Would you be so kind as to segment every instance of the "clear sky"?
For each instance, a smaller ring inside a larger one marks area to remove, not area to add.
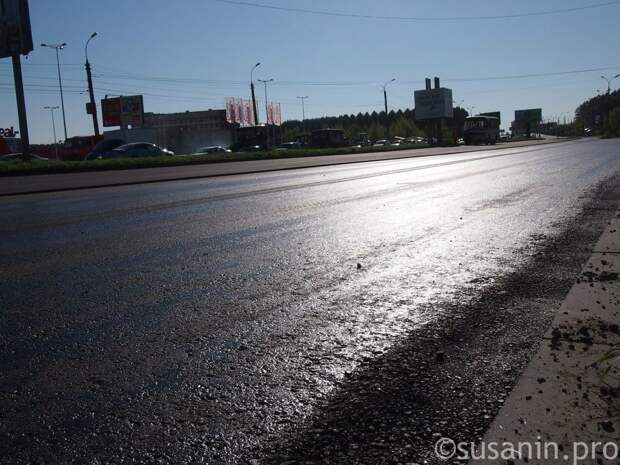
[[[503,123],[510,123],[515,109],[542,107],[545,118],[572,114],[579,103],[607,87],[600,74],[613,75],[620,72],[620,3],[548,16],[495,19],[420,21],[327,16],[202,0],[30,0],[35,50],[23,62],[31,140],[36,143],[52,141],[50,113],[42,107],[60,104],[53,50],[39,47],[42,42],[68,42],[61,54],[68,136],[92,134],[92,123],[84,109],[88,99],[84,67],[84,44],[94,30],[100,34],[89,45],[89,57],[93,67],[97,102],[105,95],[144,93],[145,111],[166,112],[223,108],[226,96],[249,97],[249,71],[257,61],[263,62],[253,77],[275,79],[269,89],[269,99],[281,102],[284,119],[301,119],[301,106],[296,96],[307,96],[306,117],[381,110],[383,103],[381,85],[392,78],[398,79],[388,87],[390,109],[413,107],[413,90],[422,87],[424,77],[441,76],[443,85],[453,89],[454,99],[465,107],[475,106],[474,112],[501,110]],[[492,0],[250,0],[255,4],[376,16],[427,17],[508,15],[591,5],[605,0]],[[18,126],[10,60],[0,59],[0,127]],[[465,79],[561,72],[596,68],[610,68],[604,71],[515,79],[469,80]],[[62,116],[55,113],[58,136],[62,135]],[[261,106],[264,94],[261,86],[258,91]]]

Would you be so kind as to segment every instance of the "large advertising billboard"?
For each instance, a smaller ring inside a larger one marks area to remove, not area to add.
[[[18,55],[26,55],[33,50],[33,46],[28,4],[28,0],[0,0],[0,58],[5,58]]]
[[[252,101],[240,98],[236,98],[230,97],[226,99],[226,119],[229,124],[239,124],[240,127],[253,127],[255,122]],[[267,114],[266,123],[269,125],[281,126],[281,108],[279,103],[269,102],[266,108]]]
[[[539,109],[535,109],[515,110],[515,121],[521,123],[537,123],[542,121],[542,109],[538,108]]]
[[[452,90],[445,88],[436,88],[438,89],[420,90],[414,92],[415,104],[415,120],[429,120],[443,118],[453,118],[453,105]]]
[[[137,127],[144,125],[144,114],[143,97],[140,95],[136,96],[125,96],[103,99],[101,103],[104,127],[127,126]]]
[[[254,115],[252,101],[239,98],[234,98],[230,97],[226,99],[226,119],[229,124],[238,124],[242,127],[247,127],[254,126]]]

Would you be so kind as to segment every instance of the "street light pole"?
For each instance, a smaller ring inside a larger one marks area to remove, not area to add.
[[[383,85],[384,102],[385,112],[385,124],[386,136],[386,140],[389,140],[389,117],[388,112],[387,93],[386,88],[388,84],[393,82],[397,79],[396,78],[392,78],[392,79]]]
[[[59,158],[58,153],[58,147],[56,134],[55,123],[54,110],[58,109],[60,107],[56,106],[45,106],[44,109],[49,110],[50,110],[52,122],[53,134],[55,150],[55,157],[58,161]]]
[[[611,82],[617,78],[620,77],[620,74],[616,74],[616,75],[610,78],[604,77],[606,76],[602,76],[600,77],[606,81],[607,81],[607,95],[609,95],[611,91]]]
[[[304,134],[306,133],[305,120],[305,99],[309,98],[307,97],[309,96],[298,96],[297,98],[301,100],[302,108],[302,129]]]
[[[88,85],[90,101],[90,107],[89,111],[92,116],[95,136],[100,136],[99,128],[96,103],[95,101],[93,85],[92,79],[91,68],[88,58],[88,46],[90,42],[93,38],[97,36],[97,32],[94,32],[87,41],[85,47],[85,59],[86,57],[85,65],[87,76]]]
[[[55,49],[56,55],[57,67],[59,83],[60,94],[61,100],[61,104],[63,119],[63,123],[65,140],[66,142],[67,136],[66,117],[65,110],[63,93],[61,73],[60,68],[59,55],[59,51],[63,49],[67,45],[66,43],[58,44],[45,44],[45,43],[40,45],[43,47],[51,48]]]
[[[255,69],[261,65],[261,63],[259,62],[255,64],[250,73],[251,83],[251,94],[253,107],[254,117],[254,126],[258,126],[259,122],[257,110],[256,100],[255,95],[255,91],[253,79],[253,73]]]
[[[266,113],[265,118],[266,142],[266,148],[269,149],[270,143],[269,138],[270,140],[269,133],[269,122],[268,101],[267,88],[267,84],[274,81],[274,79],[272,78],[267,80],[263,80],[259,79],[258,81],[264,84],[265,96],[265,109]]]

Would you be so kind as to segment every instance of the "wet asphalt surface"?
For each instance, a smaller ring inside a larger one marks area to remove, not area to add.
[[[0,198],[0,464],[209,463],[434,463],[431,444],[440,436],[473,441],[484,432],[528,360],[610,216],[620,203],[620,141],[575,141],[534,147],[157,184]]]

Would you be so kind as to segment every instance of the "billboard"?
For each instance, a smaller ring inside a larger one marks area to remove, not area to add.
[[[279,103],[270,102],[267,107],[267,124],[270,125],[281,126],[281,108]]]
[[[143,97],[140,95],[136,96],[125,96],[102,99],[101,104],[103,119],[103,127],[127,126],[130,125],[133,127],[142,126],[144,122],[144,116]]]
[[[415,120],[427,120],[443,118],[453,118],[453,107],[452,90],[445,88],[437,88],[428,90],[419,90],[414,92],[415,104]]]
[[[247,100],[240,98],[234,98],[230,97],[226,99],[226,121],[230,124],[238,124],[242,127],[251,127],[255,126],[254,121],[254,115],[253,106],[251,100]],[[266,124],[280,126],[281,124],[281,107],[279,103],[269,102],[266,108],[267,113]]]
[[[226,99],[226,119],[229,124],[238,124],[242,127],[247,127],[254,126],[254,115],[252,102],[250,100],[246,100],[239,98],[234,98],[230,97]]]
[[[516,110],[515,113],[515,122],[522,123],[537,123],[542,121],[542,111],[539,107],[538,109],[534,109]]]
[[[0,0],[0,59],[22,54],[26,55],[33,50],[33,45],[28,4],[28,0]]]
[[[4,128],[0,127],[0,137],[9,138],[15,138],[17,133],[18,135],[18,131],[15,131],[14,127],[10,127]]]

